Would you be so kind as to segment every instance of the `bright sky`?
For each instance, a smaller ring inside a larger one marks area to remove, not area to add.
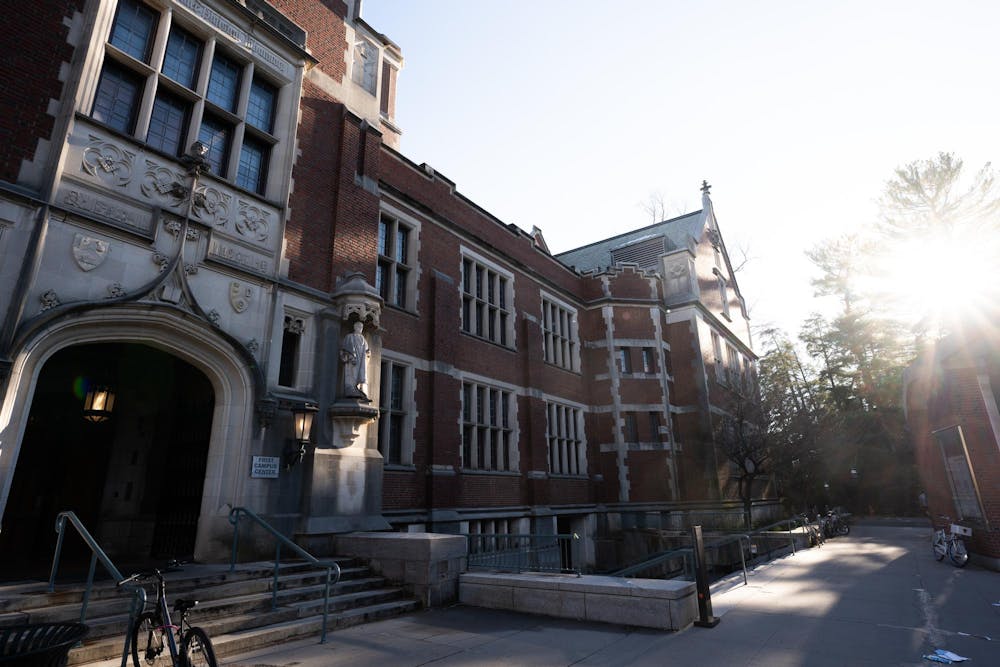
[[[403,131],[401,151],[417,163],[425,162],[456,183],[458,190],[506,223],[541,228],[554,253],[653,223],[641,204],[659,192],[670,216],[700,208],[700,182],[707,178],[724,238],[735,261],[746,247],[752,259],[737,276],[755,326],[773,321],[795,335],[802,321],[816,306],[808,281],[813,269],[803,252],[819,241],[872,221],[878,211],[875,202],[896,166],[950,150],[965,160],[967,171],[977,170],[995,154],[1000,107],[997,74],[1000,3],[908,0],[863,2],[618,0],[364,0],[362,18],[399,45],[406,61],[398,86],[396,118]]]

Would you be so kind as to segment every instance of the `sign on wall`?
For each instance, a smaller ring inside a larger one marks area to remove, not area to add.
[[[253,456],[252,461],[251,478],[264,478],[275,479],[279,477],[280,457]]]

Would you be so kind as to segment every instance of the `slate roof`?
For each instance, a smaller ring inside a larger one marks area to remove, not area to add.
[[[693,236],[697,239],[700,237],[703,211],[697,211],[668,220],[620,234],[582,247],[556,254],[555,258],[567,266],[574,267],[580,272],[609,267],[612,263],[611,251],[639,241],[661,235],[665,237],[666,252],[686,247],[688,238]]]

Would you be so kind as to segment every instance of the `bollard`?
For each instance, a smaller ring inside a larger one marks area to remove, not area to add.
[[[701,525],[691,526],[692,547],[693,546],[697,597],[699,610],[699,618],[693,622],[695,626],[711,628],[716,626],[720,621],[719,617],[714,617],[712,613],[711,595],[706,568]]]

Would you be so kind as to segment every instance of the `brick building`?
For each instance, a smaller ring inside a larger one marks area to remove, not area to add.
[[[332,0],[56,0],[26,5],[3,26],[3,160],[0,168],[0,559],[35,559],[47,552],[49,518],[63,508],[76,511],[110,553],[216,559],[228,553],[228,509],[247,505],[304,542],[318,546],[332,532],[387,529],[474,533],[579,533],[588,564],[602,559],[597,542],[621,526],[679,527],[689,511],[727,511],[733,506],[729,464],[713,444],[713,421],[735,394],[753,394],[755,361],[746,313],[705,184],[702,210],[554,256],[539,230],[523,231],[462,196],[453,181],[402,154],[394,112],[396,79],[404,62],[399,48],[360,18],[360,2]],[[315,412],[308,444],[292,435],[298,414]],[[113,406],[89,405],[101,389],[114,392]],[[188,153],[197,139],[205,153]]]
[[[908,426],[913,438],[918,469],[926,497],[928,513],[937,526],[945,525],[945,515],[973,529],[967,545],[974,560],[1000,571],[1000,410],[1000,339],[993,325],[977,326],[969,324],[966,328],[924,349],[905,374],[904,400]]]

